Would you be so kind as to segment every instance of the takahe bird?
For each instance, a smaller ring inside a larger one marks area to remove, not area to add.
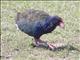
[[[30,36],[34,37],[35,41],[34,39],[35,43],[33,44],[36,46],[42,46],[40,45],[47,47],[51,48],[50,49],[54,48],[53,44],[50,44],[45,42],[40,39],[40,37],[44,34],[50,33],[51,32],[58,26],[62,27],[63,28],[64,27],[64,23],[62,19],[63,18],[61,18],[58,16],[51,16],[45,12],[43,11],[31,9],[28,9],[23,12],[22,13],[18,12],[16,18],[16,23],[19,29],[23,32],[29,35]]]

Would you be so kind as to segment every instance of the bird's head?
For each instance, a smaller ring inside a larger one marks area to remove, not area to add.
[[[64,28],[64,23],[62,18],[58,16],[54,16],[53,21],[54,19],[57,23],[56,22],[57,26],[58,26],[62,28]]]

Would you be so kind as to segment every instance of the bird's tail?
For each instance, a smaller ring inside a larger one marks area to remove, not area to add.
[[[20,12],[17,12],[16,19],[15,20],[16,24],[19,19],[20,17]]]
[[[20,11],[19,13],[18,11],[15,19],[16,24],[15,25],[17,29],[18,31],[19,29],[17,23],[17,22],[20,18],[19,19],[20,15]]]
[[[13,13],[16,13],[15,22],[16,22],[16,24],[19,19],[21,13],[16,10],[17,9],[11,9],[15,12]]]

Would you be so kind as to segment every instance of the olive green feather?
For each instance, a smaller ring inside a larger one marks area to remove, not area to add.
[[[37,10],[31,9],[27,9],[26,11],[22,12],[19,16],[20,20],[21,18],[25,18],[25,20],[33,21],[38,20],[43,20],[49,16],[46,12]]]

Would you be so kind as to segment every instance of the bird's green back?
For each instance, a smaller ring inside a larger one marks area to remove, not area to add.
[[[45,20],[45,18],[47,18],[49,16],[46,12],[38,10],[30,9],[27,10],[22,13],[21,12],[21,16],[23,19],[24,17],[26,21],[27,20],[31,22],[32,21],[41,20]]]

